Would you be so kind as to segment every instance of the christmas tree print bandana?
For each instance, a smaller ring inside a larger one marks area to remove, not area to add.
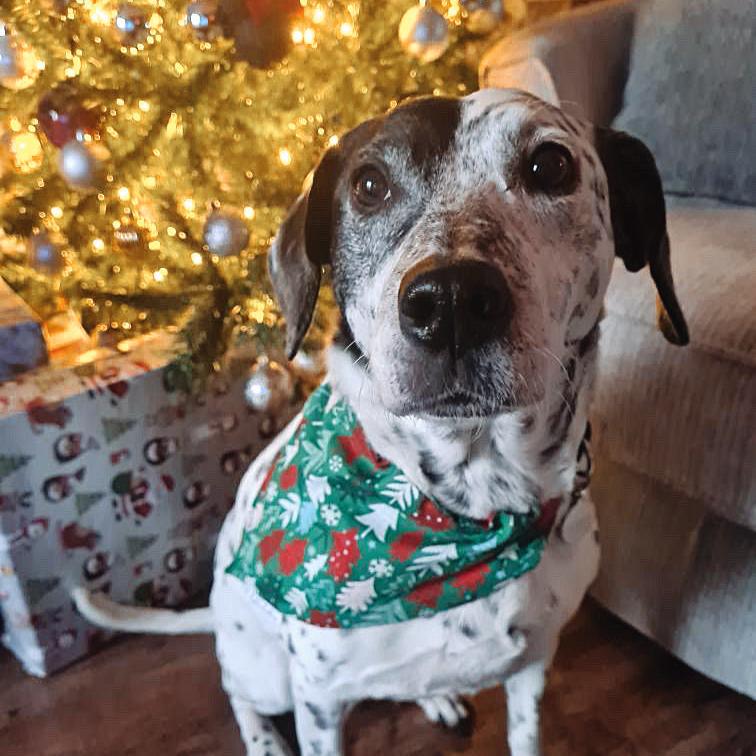
[[[354,411],[343,399],[328,406],[332,391],[326,383],[314,392],[304,406],[301,424],[273,463],[256,498],[249,506],[257,509],[254,528],[247,530],[227,572],[241,579],[253,579],[255,592],[284,614],[324,627],[351,627],[386,624],[429,615],[486,596],[505,583],[533,569],[538,563],[561,498],[548,501],[539,513],[524,515],[501,513],[486,523],[444,512],[409,481],[399,468],[381,458],[369,446]]]

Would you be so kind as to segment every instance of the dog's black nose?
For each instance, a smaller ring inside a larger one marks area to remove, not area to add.
[[[483,262],[468,261],[430,269],[421,263],[406,274],[400,286],[399,299],[400,328],[406,337],[432,351],[449,350],[454,360],[466,351],[483,345],[503,335],[511,318],[512,302],[507,284],[499,270]]]

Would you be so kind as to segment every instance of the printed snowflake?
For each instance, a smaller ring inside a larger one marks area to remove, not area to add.
[[[333,472],[339,472],[343,467],[343,461],[341,457],[337,456],[334,456],[329,459],[328,468]]]
[[[331,504],[325,504],[320,509],[320,513],[323,520],[329,527],[333,527],[337,525],[341,517],[341,513],[337,505]]]
[[[390,562],[387,559],[379,558],[370,560],[368,567],[369,572],[377,578],[390,577],[393,573],[394,569]]]

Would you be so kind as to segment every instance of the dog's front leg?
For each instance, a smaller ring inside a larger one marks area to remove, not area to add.
[[[504,684],[507,696],[508,722],[508,740],[511,756],[541,756],[540,739],[540,701],[544,690],[545,682],[546,662],[540,661],[531,664],[505,679]]]
[[[230,702],[245,745],[247,756],[290,756],[290,750],[268,719],[259,715],[252,704],[235,695],[230,695]]]
[[[341,746],[342,719],[344,712],[344,704],[321,699],[318,695],[307,697],[298,696],[295,705],[295,719],[297,736],[302,756],[341,756]]]

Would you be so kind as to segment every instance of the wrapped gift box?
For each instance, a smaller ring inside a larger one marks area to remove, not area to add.
[[[40,320],[19,296],[0,277],[0,381],[7,380],[18,374],[39,366],[47,362],[47,352]]]
[[[87,625],[75,611],[68,594],[75,584],[107,592],[117,601],[158,606],[178,605],[209,585],[214,544],[225,513],[231,506],[240,477],[257,451],[273,430],[270,419],[251,414],[244,400],[244,387],[252,356],[231,361],[237,369],[211,376],[206,392],[193,396],[181,390],[173,362],[176,351],[169,335],[160,335],[143,340],[126,354],[110,352],[82,365],[65,368],[46,367],[0,385],[0,604],[4,620],[3,642],[33,675],[44,676],[85,655],[108,637],[105,633]]]

